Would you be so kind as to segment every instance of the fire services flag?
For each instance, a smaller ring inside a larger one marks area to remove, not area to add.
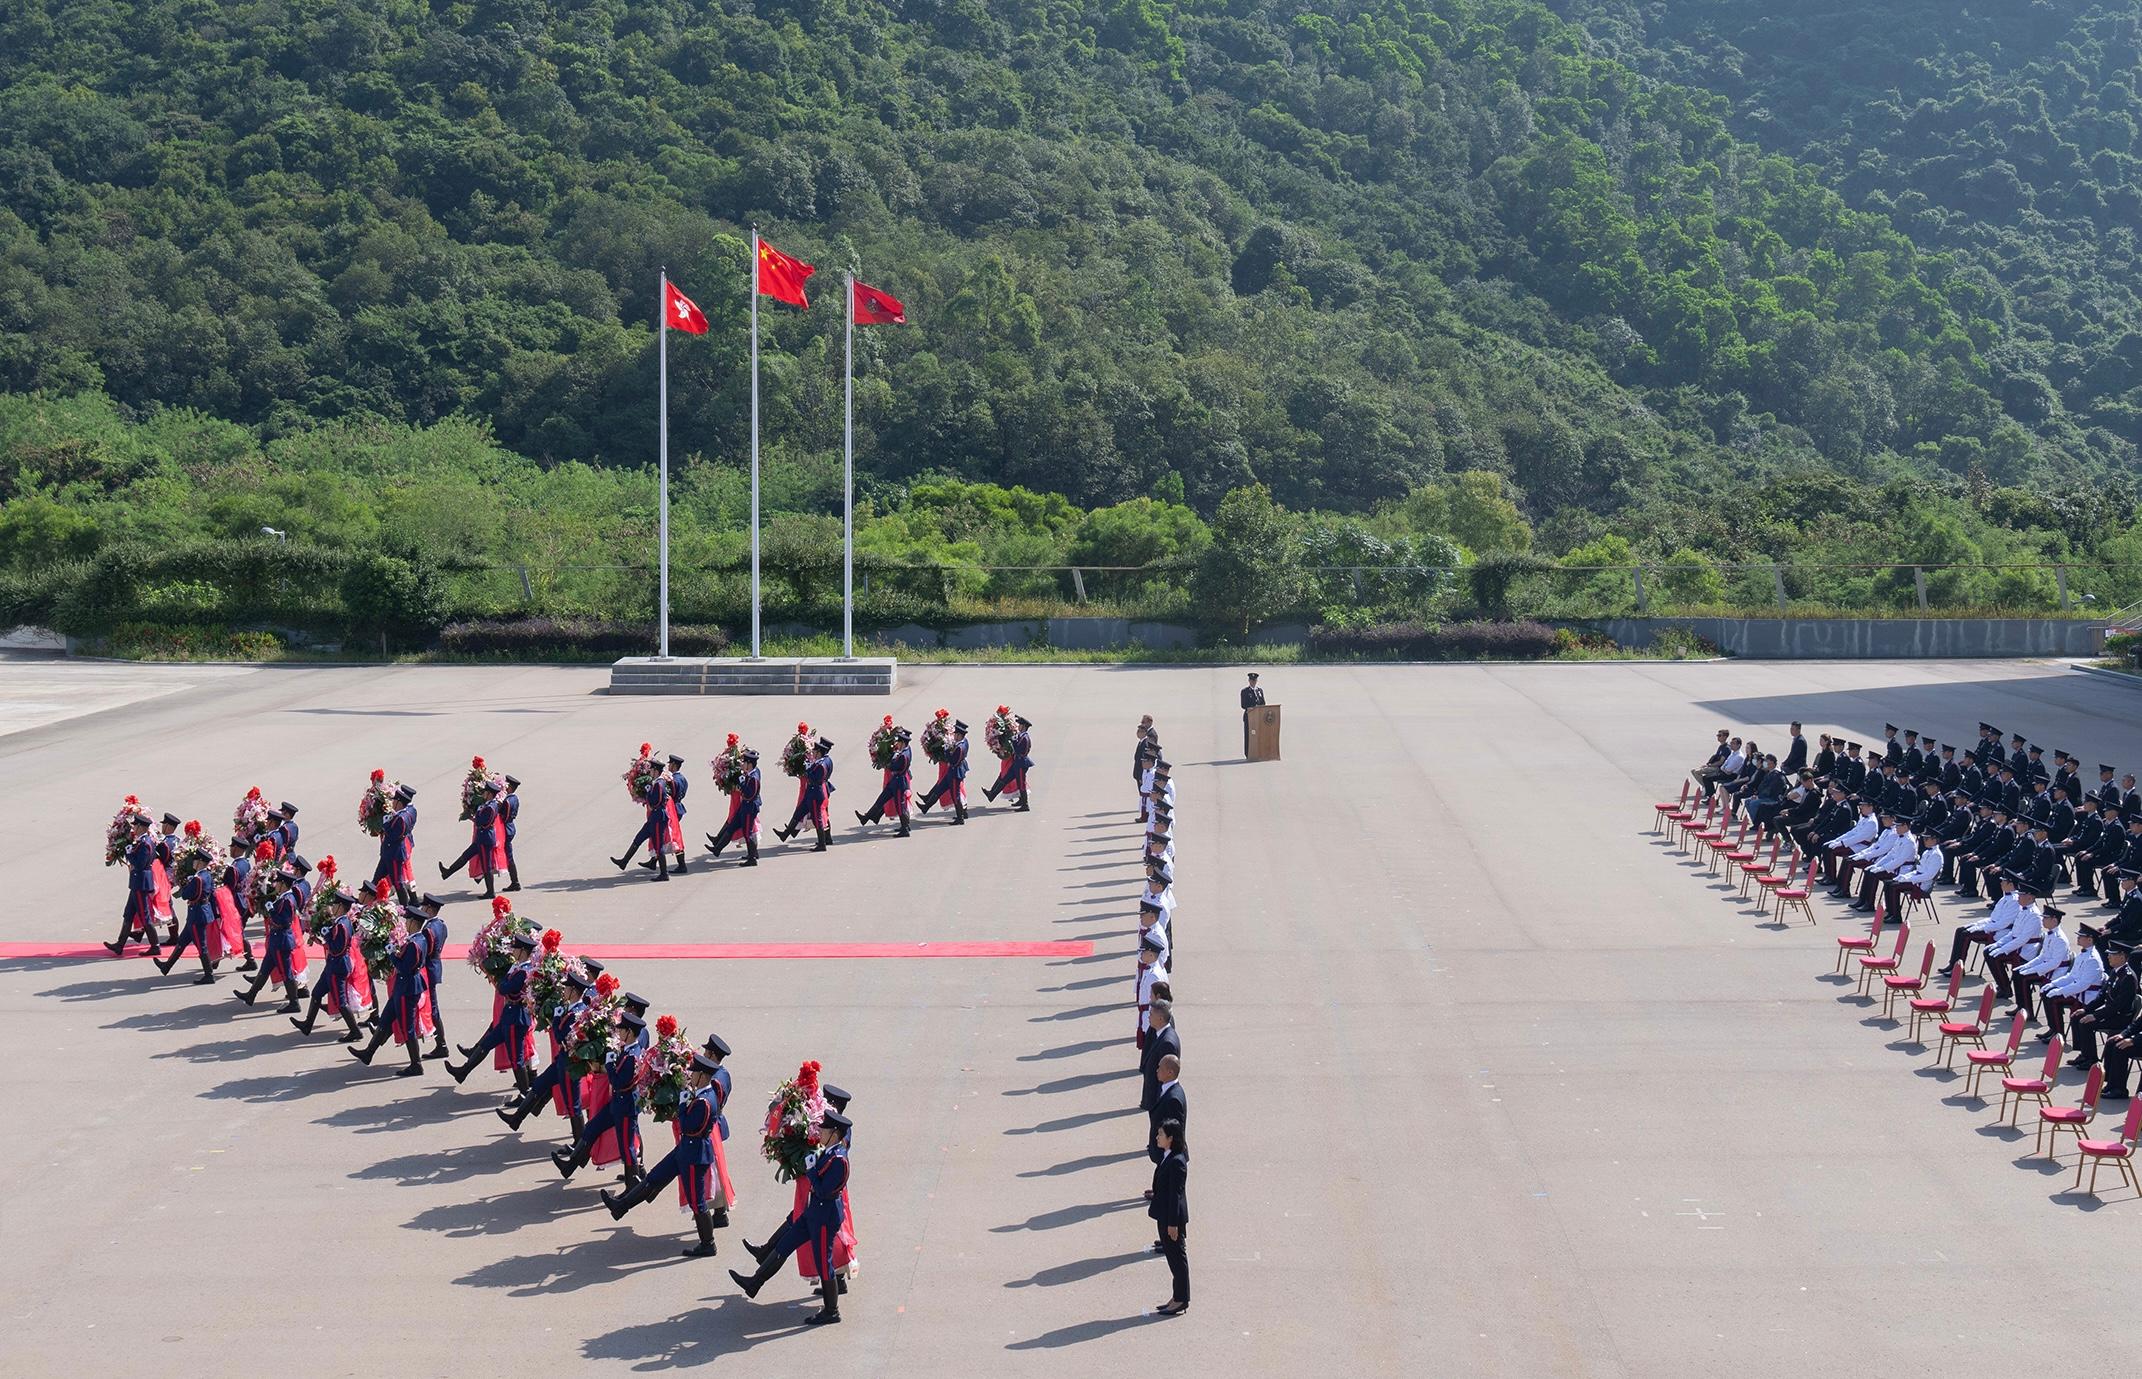
[[[854,320],[860,324],[907,324],[903,303],[889,294],[856,280],[854,286]]]

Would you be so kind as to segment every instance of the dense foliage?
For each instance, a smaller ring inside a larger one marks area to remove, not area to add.
[[[1767,603],[1784,575],[1794,599],[1908,605],[1911,577],[1841,568],[1859,562],[2115,563],[2089,578],[2107,601],[2142,593],[2131,471],[2142,368],[2134,295],[2134,21],[2063,0],[1958,17],[1928,0],[1765,11],[1750,0],[1555,0],[1426,0],[487,0],[359,5],[318,0],[22,0],[0,14],[0,563],[17,606],[45,606],[56,570],[129,592],[109,618],[316,620],[372,637],[487,613],[640,620],[651,607],[654,282],[665,265],[714,322],[670,349],[679,617],[733,627],[742,604],[748,226],[821,266],[812,312],[765,307],[767,556],[775,615],[822,620],[838,595],[840,268],[903,296],[915,325],[858,330],[859,548],[879,623],[940,616],[963,600],[1067,597],[1063,565],[1135,567],[1089,575],[1092,597],[1239,627],[1292,608],[1348,619],[1445,605],[1521,613],[1552,597],[1627,606],[1635,587],[1620,576],[1542,582],[1542,567],[1660,563],[1659,600]],[[315,552],[333,609],[296,607],[274,582],[203,574],[196,544],[239,539]],[[1945,576],[1940,602],[2046,606],[2054,575],[2026,570]],[[1464,581],[1428,573],[1480,554]]]

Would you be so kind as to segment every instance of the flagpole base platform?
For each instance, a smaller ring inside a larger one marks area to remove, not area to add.
[[[891,695],[897,686],[897,663],[893,658],[783,657],[660,658],[624,657],[613,664],[609,691],[613,694],[657,695]]]

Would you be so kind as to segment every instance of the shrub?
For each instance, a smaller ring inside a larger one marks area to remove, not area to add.
[[[439,648],[454,655],[498,655],[512,657],[650,655],[656,648],[658,631],[655,625],[579,618],[532,617],[513,619],[450,622],[440,631]],[[729,648],[729,637],[722,628],[709,626],[672,626],[669,631],[672,655],[711,656],[723,654]]]
[[[1655,656],[1677,659],[1715,658],[1722,654],[1718,645],[1684,627],[1670,626],[1659,630],[1653,639],[1650,650]]]
[[[1349,658],[1409,660],[1536,659],[1551,655],[1557,648],[1556,630],[1536,622],[1475,622],[1438,625],[1406,622],[1360,627],[1317,626],[1311,630],[1309,648],[1312,658]]]
[[[2105,637],[2104,650],[2107,657],[2122,660],[2131,665],[2142,665],[2142,632],[2112,632]]]
[[[284,648],[280,639],[270,632],[233,630],[222,626],[178,623],[123,622],[115,625],[104,643],[107,652],[116,657],[144,660],[230,660],[249,661],[275,659]]]

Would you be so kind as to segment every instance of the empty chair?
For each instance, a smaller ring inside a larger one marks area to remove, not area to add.
[[[1675,801],[1656,802],[1653,832],[1658,833],[1670,822],[1679,818],[1685,817],[1692,789],[1692,782],[1683,780],[1679,797]]]
[[[2116,1163],[2125,1182],[2141,1194],[2142,1183],[2138,1183],[2132,1162],[2138,1134],[2142,1134],[2142,1099],[2137,1099],[2130,1106],[2118,1138],[2114,1140],[2079,1139],[2078,1146],[2081,1156],[2078,1163],[2077,1190],[2082,1187],[2084,1163],[2090,1166],[2089,1191],[2094,1194],[2098,1166],[2108,1159]]]
[[[1894,946],[1890,954],[1886,956],[1863,955],[1858,958],[1860,969],[1859,995],[1867,995],[1874,976],[1878,974],[1895,973],[1901,965],[1902,955],[1910,937],[1910,925],[1899,925]]]
[[[1708,841],[1722,837],[1727,826],[1727,821],[1720,817],[1720,802],[1714,798],[1707,806],[1700,817],[1684,830],[1683,841],[1694,852],[1700,855],[1702,849]]]
[[[2050,1095],[2057,1080],[2062,1039],[2057,1036],[2049,1041],[2044,1063],[2038,1075],[2033,1077],[2008,1076],[2002,1079],[2003,1092],[2001,1110],[2005,1113],[2013,1100],[2014,1114],[2006,1117],[2011,1125],[2015,1124],[2024,1100],[2034,1098],[2042,1107],[2050,1103]]]
[[[2039,1110],[2037,1156],[2058,1158],[2057,1139],[2062,1130],[2071,1131],[2080,1141],[2083,1132],[2094,1120],[2098,1110],[2103,1078],[2103,1067],[2093,1065],[2086,1081],[2080,1104],[2072,1107],[2044,1105]]]
[[[2020,1011],[2013,1019],[2010,1035],[2004,1048],[1999,1050],[1981,1048],[1967,1052],[1968,1076],[1966,1086],[1966,1095],[1978,1096],[1977,1088],[1987,1072],[2007,1073],[2011,1069],[2023,1035],[2026,1018]]]
[[[1738,864],[1744,864],[1754,859],[1760,850],[1760,840],[1749,840],[1750,821],[1744,818],[1732,846],[1724,848],[1713,848],[1713,874],[1717,871],[1721,863],[1727,867],[1730,875],[1730,868]]]
[[[1928,942],[1924,949],[1921,968],[1916,976],[1892,973],[1882,978],[1885,990],[1883,1014],[1885,1018],[1893,1018],[1894,1003],[1901,994],[1923,992],[1930,978],[1931,969],[1936,957],[1934,943]]]
[[[1838,957],[1834,973],[1844,973],[1849,956],[1870,954],[1878,942],[1886,922],[1886,916],[1878,911],[1871,920],[1867,934],[1860,936],[1841,936],[1836,939]]]
[[[1989,1030],[1997,992],[1989,985],[1982,992],[1975,1018],[1968,1021],[1942,1021],[1938,1027],[1942,1042],[1937,1048],[1937,1057],[1942,1057],[1945,1067],[1952,1067],[1954,1051],[1967,1045],[1983,1048],[1985,1038]]]
[[[1912,1014],[1908,1037],[1916,1043],[1924,1020],[1945,1016],[1952,1010],[1959,995],[1963,976],[1963,963],[1952,964],[1949,982],[1944,995],[1911,998],[1909,1005]],[[1987,1002],[1987,1009],[1990,1014],[1991,1003]]]
[[[1787,905],[1796,905],[1807,917],[1811,924],[1817,921],[1810,903],[1816,871],[1819,864],[1819,854],[1811,853],[1807,858],[1807,874],[1795,885],[1789,875],[1772,891],[1777,903],[1776,919],[1783,924]]]
[[[1750,826],[1744,817],[1728,838],[1725,834],[1725,826],[1721,825],[1717,835],[1699,838],[1699,846],[1709,848],[1709,872],[1715,876],[1722,861],[1741,850]]]
[[[1784,839],[1780,834],[1773,837],[1767,857],[1760,856],[1740,862],[1741,882],[1740,894],[1743,899],[1748,898],[1753,884],[1760,878],[1775,874]]]

